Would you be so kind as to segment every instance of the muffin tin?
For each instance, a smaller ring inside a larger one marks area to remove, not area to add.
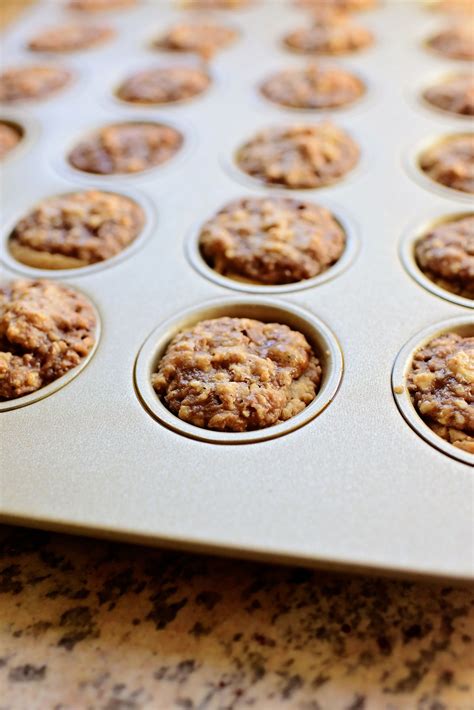
[[[100,312],[101,338],[89,365],[51,396],[40,390],[34,404],[13,400],[2,414],[2,520],[226,554],[366,571],[472,579],[473,456],[460,457],[452,446],[430,439],[422,421],[398,391],[408,356],[429,333],[441,331],[450,320],[473,332],[472,303],[456,302],[411,278],[399,256],[400,243],[419,233],[419,224],[466,211],[466,195],[433,185],[415,166],[420,145],[462,130],[458,119],[406,98],[416,73],[421,79],[455,70],[459,64],[425,51],[419,38],[430,34],[434,15],[415,2],[386,2],[356,18],[375,32],[376,44],[367,50],[333,60],[367,79],[368,93],[356,110],[314,111],[315,122],[329,116],[358,140],[362,151],[360,166],[333,186],[312,190],[270,189],[241,173],[233,163],[233,151],[260,128],[300,121],[298,113],[259,99],[258,83],[276,67],[295,66],[299,60],[280,45],[283,32],[303,24],[310,15],[285,0],[262,0],[242,10],[209,13],[214,19],[237,26],[241,33],[237,43],[215,55],[209,70],[219,80],[203,96],[169,107],[118,106],[113,96],[118,79],[136,68],[170,63],[170,55],[149,48],[149,39],[175,22],[207,13],[192,13],[167,0],[143,1],[135,8],[106,14],[118,35],[104,47],[56,58],[75,72],[79,80],[50,100],[28,103],[28,113],[41,134],[4,164],[3,243],[13,223],[43,197],[89,187],[123,193],[151,205],[147,238],[102,268],[51,272],[48,276],[84,290]],[[299,325],[325,360],[325,382],[315,401],[291,421],[245,436],[200,430],[175,418],[151,392],[148,375],[161,350],[177,327],[210,315],[238,314]],[[249,296],[225,278],[214,278],[196,263],[195,236],[200,224],[229,201],[248,195],[282,194],[327,206],[346,229],[351,250],[336,275],[280,291],[248,285]],[[66,149],[89,130],[113,121],[142,119],[177,126],[189,143],[166,165],[128,176],[93,176],[67,167]],[[60,24],[78,16],[59,3],[44,0],[25,13],[3,39],[9,66],[42,58],[25,50],[25,39],[46,25]],[[34,270],[4,258],[4,278],[31,277]],[[2,107],[4,116],[23,125],[24,105]],[[197,58],[173,54],[176,64]],[[301,121],[314,120],[306,110]]]

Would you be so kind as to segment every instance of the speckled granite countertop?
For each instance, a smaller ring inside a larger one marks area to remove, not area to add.
[[[414,708],[421,710],[469,710],[474,707],[474,591],[451,586],[370,579],[161,551],[0,526],[0,710],[235,710],[242,708],[283,708],[301,710],[354,710]]]

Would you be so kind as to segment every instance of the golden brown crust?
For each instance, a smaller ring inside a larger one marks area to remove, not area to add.
[[[3,121],[0,120],[0,160],[4,158],[7,154],[17,146],[22,139],[23,135],[21,130],[16,125],[9,122]]]
[[[47,98],[66,86],[71,81],[72,75],[68,70],[57,66],[52,66],[34,65],[8,69],[0,74],[0,102],[10,103],[18,101],[42,99]]]
[[[454,135],[423,151],[419,159],[419,165],[423,172],[434,181],[452,189],[467,193],[474,194],[474,134],[469,135]]]
[[[471,72],[467,74],[458,74],[450,77],[426,89],[423,93],[423,99],[437,108],[447,112],[459,115],[474,116],[474,76]]]
[[[358,51],[373,44],[374,38],[370,31],[354,22],[352,18],[345,13],[330,11],[322,11],[315,13],[312,24],[293,31],[284,36],[283,41],[287,48],[300,53],[309,54],[321,54],[336,55]]]
[[[145,217],[143,210],[136,202],[122,195],[94,190],[64,194],[44,200],[22,219],[16,225],[10,236],[8,244],[10,252],[19,261],[33,267],[49,269],[76,268],[103,261],[115,256],[132,243],[143,228]]]
[[[279,128],[271,128],[260,131],[239,149],[236,156],[236,162],[244,172],[269,184],[281,185],[293,189],[314,188],[329,185],[339,180],[356,165],[359,159],[359,148],[350,136],[330,122],[315,124],[300,124]]]
[[[52,382],[80,364],[92,349],[95,342],[96,321],[93,308],[87,299],[77,292],[61,284],[45,281],[18,280],[0,289],[0,400],[10,400],[31,393]]]
[[[304,336],[284,325],[241,318],[224,317],[200,322],[191,328],[182,331],[173,338],[159,364],[158,370],[152,377],[152,385],[170,410],[183,420],[197,426],[215,430],[239,432],[264,428],[285,421],[304,409],[315,397],[321,382],[321,367]]]
[[[95,174],[120,174],[140,172],[165,163],[174,156],[181,147],[183,142],[183,137],[177,130],[167,125],[151,122],[124,122],[105,126],[77,144],[69,154],[68,161],[78,170]]]
[[[257,283],[270,285],[292,283],[317,276],[326,270],[339,259],[345,248],[345,234],[330,212],[319,206],[288,198],[264,198],[248,197],[229,203],[203,226],[199,238],[201,252],[208,264],[219,273],[231,277],[243,277]]]
[[[165,34],[160,37],[153,43],[156,48],[163,50],[178,52],[187,52],[199,54],[205,59],[210,59],[218,51],[225,48],[231,44],[237,39],[238,35],[237,31],[230,27],[220,24],[208,22],[182,22],[169,28]]]
[[[443,223],[439,225],[418,240],[415,247],[415,254],[418,265],[427,276],[441,287],[465,298],[474,299],[474,215],[465,218]]]
[[[474,453],[474,337],[463,337],[456,333],[448,333],[434,339],[415,354],[407,382],[412,401],[419,414],[434,431],[458,448]]]
[[[204,69],[182,66],[171,66],[150,69],[138,72],[127,78],[120,86],[117,91],[117,95],[121,100],[132,103],[153,104],[163,104],[172,103],[189,99],[206,91],[211,82],[209,74]]]
[[[104,26],[79,24],[75,23],[46,29],[34,36],[28,43],[28,47],[31,51],[46,52],[70,52],[85,49],[99,45],[105,42],[113,37],[115,33],[111,28]]]
[[[365,85],[357,76],[341,68],[314,64],[309,64],[304,67],[284,70],[276,73],[268,78],[261,86],[260,90],[267,99],[284,106],[305,109],[320,109],[335,108],[351,104],[362,96],[365,92]]]
[[[474,23],[470,17],[466,22],[460,23],[444,29],[430,37],[426,43],[429,48],[445,57],[467,61],[474,60]]]

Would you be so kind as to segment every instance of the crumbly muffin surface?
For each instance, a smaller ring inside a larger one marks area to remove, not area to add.
[[[80,24],[76,23],[47,29],[34,36],[28,43],[28,48],[33,51],[56,52],[66,52],[86,49],[102,43],[112,38],[114,34],[112,29],[105,26]]]
[[[0,120],[0,160],[4,158],[22,139],[22,132],[12,124]]]
[[[461,60],[474,60],[474,22],[472,18],[467,18],[464,23],[458,23],[452,26],[442,30],[428,39],[426,44],[429,48],[446,57]]]
[[[365,87],[362,81],[356,76],[341,68],[314,64],[310,64],[305,67],[285,70],[278,72],[269,78],[262,84],[261,91],[264,96],[274,102],[288,107],[307,109],[318,109],[335,108],[349,104],[361,97],[365,91]]]
[[[285,127],[276,127],[263,130],[258,133],[238,150],[236,157],[237,164],[244,172],[269,184],[281,185],[291,189],[314,188],[330,185],[340,179],[356,165],[359,159],[359,148],[350,136],[330,122],[315,124],[302,124]]]
[[[370,31],[354,22],[350,16],[342,12],[328,11],[320,11],[314,14],[313,24],[293,31],[284,36],[283,41],[288,48],[299,53],[314,54],[324,54],[335,55],[353,52],[365,48],[373,43],[373,36]]]
[[[76,168],[85,172],[97,174],[115,174],[140,172],[159,165],[167,161],[175,155],[182,145],[183,137],[175,128],[162,124],[149,122],[125,122],[108,125],[78,143],[68,156],[69,162]]]
[[[420,155],[419,164],[422,170],[434,181],[452,189],[467,193],[474,194],[474,134],[470,135],[454,135],[427,149]]]
[[[41,99],[48,97],[67,85],[70,81],[72,77],[71,73],[67,70],[57,66],[39,66],[34,65],[8,69],[0,74],[0,101],[8,103],[17,101]]]
[[[415,254],[418,265],[429,278],[443,288],[451,292],[467,298],[474,299],[474,215],[466,218],[440,224],[417,241],[415,248]]]
[[[474,115],[474,74],[459,74],[451,77],[437,84],[426,89],[423,94],[424,99],[435,107],[454,114],[470,116]]]
[[[315,397],[321,382],[321,367],[308,342],[302,334],[278,323],[265,323],[251,319],[222,317],[201,322],[191,328],[183,330],[174,337],[159,364],[158,370],[152,377],[152,385],[169,409],[181,419],[199,427],[222,431],[239,432],[264,428],[289,419],[304,409]]]
[[[219,273],[231,277],[240,276],[262,284],[272,285],[296,282],[316,276],[323,272],[339,259],[345,247],[345,234],[329,211],[319,206],[287,198],[261,198],[251,197],[235,201],[226,206],[203,226],[199,239],[202,254],[208,264]]]
[[[168,31],[154,42],[154,46],[159,49],[170,51],[195,53],[201,56],[205,59],[210,59],[218,51],[225,48],[237,39],[237,31],[230,27],[216,23],[206,22],[199,23],[195,22],[190,23],[186,22],[182,22],[169,28]]]
[[[64,194],[44,200],[16,225],[9,239],[9,250],[17,260],[37,268],[77,268],[106,260],[118,254],[135,239],[143,228],[145,217],[143,210],[136,202],[122,195],[94,190]]]
[[[208,73],[198,68],[182,66],[172,66],[149,69],[139,72],[131,76],[122,83],[117,92],[118,97],[124,101],[135,103],[166,104],[191,98],[204,92],[210,86],[210,78]]]
[[[0,400],[11,400],[35,391],[60,377],[79,364],[89,353],[94,346],[96,322],[93,308],[86,298],[77,292],[61,284],[45,281],[18,280],[0,288]]]
[[[474,337],[463,337],[456,333],[448,333],[434,339],[415,354],[408,377],[408,388],[415,407],[420,415],[434,432],[458,448],[474,453]]]

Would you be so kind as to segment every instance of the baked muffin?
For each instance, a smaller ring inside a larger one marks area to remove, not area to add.
[[[313,401],[319,389],[321,380],[321,366],[305,337],[299,332],[279,323],[266,323],[246,318],[224,317],[203,321],[178,333],[171,341],[152,378],[152,385],[170,411],[181,419],[196,426],[218,431],[239,432],[261,429],[287,420],[297,414]]]
[[[372,9],[377,6],[379,0],[294,0],[295,5],[304,9],[315,9],[318,11],[323,8],[345,11],[358,11]]]
[[[295,52],[306,54],[317,54],[336,55],[358,51],[373,44],[374,39],[372,33],[367,29],[355,23],[348,14],[340,12],[328,11],[316,13],[311,24],[286,34],[283,39],[285,46]]]
[[[428,88],[423,93],[423,99],[433,106],[444,111],[457,115],[474,116],[474,75],[465,73],[451,76]]]
[[[69,9],[77,10],[83,12],[97,12],[124,9],[136,5],[139,0],[69,0],[68,5]]]
[[[31,51],[46,52],[72,52],[97,46],[109,40],[114,36],[114,32],[110,27],[97,25],[89,25],[76,23],[46,29],[35,35],[28,43],[28,47]]]
[[[180,0],[180,5],[185,8],[195,10],[229,10],[246,8],[254,3],[256,0]]]
[[[451,189],[467,193],[474,194],[474,134],[453,135],[422,152],[419,159],[419,165],[423,172],[434,181]]]
[[[142,231],[145,221],[145,216],[141,207],[133,200],[122,195],[94,190],[69,193],[45,199],[17,223],[9,238],[8,247],[13,257],[26,265],[43,269],[57,269],[80,268],[112,258],[130,245]]]
[[[48,98],[70,83],[72,77],[71,72],[58,66],[49,65],[43,66],[37,65],[6,69],[0,75],[0,102],[11,103],[20,101],[44,99]]]
[[[64,285],[47,281],[17,280],[0,288],[0,400],[11,400],[33,392],[52,382],[80,364],[93,348],[95,342],[96,320],[92,306],[83,295]]]
[[[329,122],[322,122],[318,124],[298,124],[289,126],[269,128],[261,131],[238,149],[236,156],[237,164],[241,170],[267,184],[279,185],[292,189],[317,188],[330,185],[344,177],[358,163],[360,152],[356,143],[346,132]]]
[[[430,8],[443,12],[449,13],[466,14],[472,15],[474,11],[474,0],[432,0],[430,3]]]
[[[431,281],[448,291],[469,299],[474,299],[474,215],[440,223],[420,238],[415,244],[415,257],[419,267]]]
[[[426,45],[432,50],[445,57],[453,59],[470,61],[474,60],[474,23],[471,18],[467,18],[465,22],[460,22],[444,29],[433,35],[426,41]]]
[[[170,66],[149,69],[138,72],[127,78],[120,86],[117,91],[117,95],[121,100],[132,103],[149,104],[165,104],[178,102],[198,96],[208,89],[211,81],[209,74],[204,69],[182,66]]]
[[[79,142],[68,155],[68,160],[72,166],[79,170],[90,173],[103,175],[137,173],[165,163],[175,155],[183,144],[183,137],[177,130],[164,124],[152,122],[125,122],[108,125]]]
[[[474,337],[464,337],[456,333],[452,332],[439,336],[417,351],[413,359],[407,382],[410,395],[417,411],[428,426],[438,435],[458,448],[474,454]]]
[[[362,96],[365,92],[365,85],[357,76],[342,68],[314,64],[310,64],[305,67],[285,70],[278,72],[271,76],[261,85],[260,90],[265,97],[273,102],[286,107],[305,109],[323,109],[336,108],[351,104]]]
[[[15,124],[4,120],[0,120],[0,160],[6,157],[21,141],[23,136],[23,132],[21,128]]]
[[[275,285],[293,283],[314,277],[324,272],[340,258],[345,248],[346,240],[344,231],[329,211],[316,205],[289,198],[275,197],[248,197],[230,203],[204,224],[199,236],[199,244],[203,258],[215,271],[230,278],[245,279],[261,285]]]
[[[179,52],[195,53],[206,59],[212,58],[216,52],[225,48],[236,41],[238,34],[236,30],[227,26],[211,22],[182,22],[169,28],[166,33],[157,39],[153,44],[155,48],[168,51]]]

